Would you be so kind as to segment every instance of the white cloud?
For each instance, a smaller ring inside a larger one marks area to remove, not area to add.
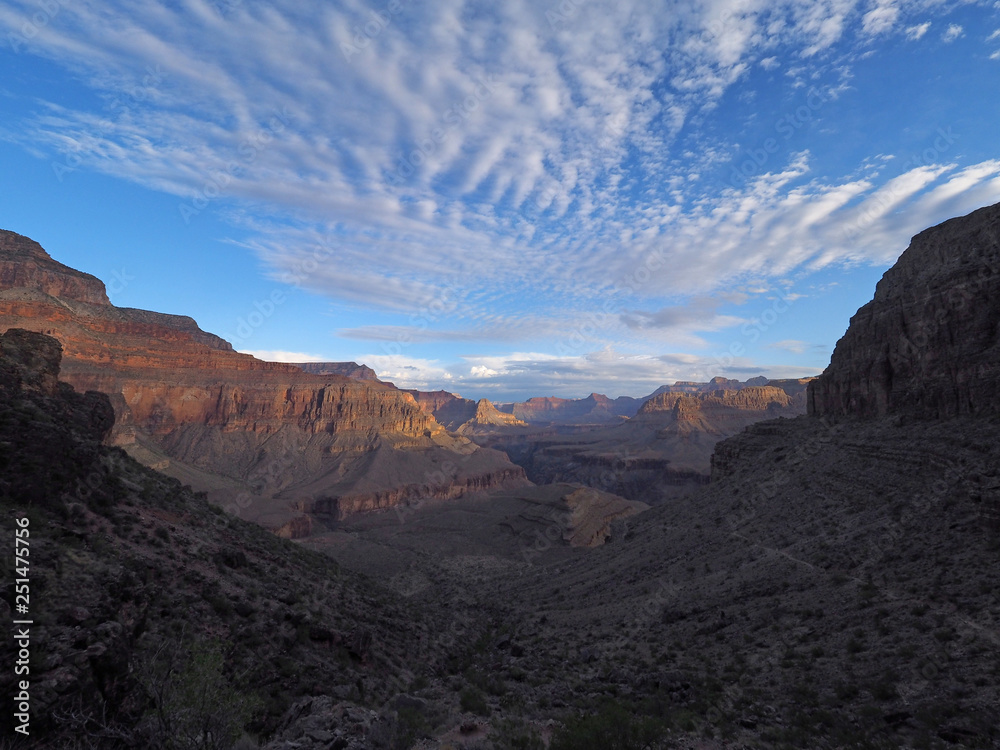
[[[625,354],[610,347],[562,357],[530,352],[514,352],[504,355],[465,358],[452,364],[403,356],[387,359],[383,354],[358,358],[375,369],[381,379],[392,381],[397,387],[436,390],[443,387],[468,398],[488,398],[495,401],[508,401],[555,394],[565,397],[583,397],[597,391],[611,397],[648,395],[662,385],[684,380],[706,382],[716,375],[744,379],[762,375],[772,378],[792,378],[816,375],[821,370],[814,368],[754,363],[751,359],[689,354],[681,352],[658,356]]]
[[[881,2],[874,8],[868,12],[863,16],[862,23],[863,29],[865,33],[873,36],[889,32],[893,29],[900,14],[900,10],[894,0],[887,2]]]
[[[321,362],[329,360],[321,355],[307,353],[278,350],[241,350],[241,353],[248,354],[262,360],[272,362],[291,363],[314,362]]]
[[[942,40],[946,43],[951,43],[964,35],[964,27],[958,24],[950,24],[942,36]]]
[[[911,235],[926,225],[995,201],[1000,164],[958,165],[947,139],[925,159],[875,157],[878,169],[819,176],[809,152],[776,154],[748,178],[721,189],[698,176],[728,172],[734,144],[708,139],[702,149],[680,141],[680,132],[697,129],[726,95],[752,79],[755,62],[767,71],[783,67],[805,94],[816,79],[898,27],[912,40],[926,35],[932,21],[906,26],[915,13],[932,14],[937,4],[904,0],[716,0],[668,6],[636,0],[580,4],[551,26],[542,6],[522,0],[493,4],[456,0],[403,4],[399,15],[369,34],[363,31],[369,9],[364,3],[237,2],[223,14],[204,2],[136,4],[109,2],[66,4],[29,44],[30,50],[70,67],[106,100],[128,106],[88,110],[50,102],[8,136],[38,151],[75,155],[80,165],[175,195],[193,224],[218,210],[252,235],[246,243],[277,282],[294,284],[350,307],[373,308],[392,316],[392,324],[362,325],[340,331],[348,339],[383,342],[528,342],[574,330],[599,299],[610,322],[580,345],[603,353],[551,362],[542,357],[463,360],[459,366],[421,358],[373,358],[381,376],[429,386],[491,372],[550,385],[559,366],[582,384],[604,374],[636,387],[668,378],[663,361],[601,350],[612,333],[697,350],[710,333],[742,322],[705,299],[734,283],[767,290],[791,274],[836,263],[891,263]],[[0,30],[16,32],[39,8],[33,0],[9,0],[0,9]],[[823,91],[831,100],[846,89],[849,71]],[[534,307],[532,314],[512,315],[522,299]],[[943,35],[955,39],[964,30],[953,23]],[[308,354],[260,352],[304,361]]]
[[[780,341],[775,342],[766,346],[766,348],[788,351],[797,354],[804,354],[811,346],[805,341],[790,339]]]

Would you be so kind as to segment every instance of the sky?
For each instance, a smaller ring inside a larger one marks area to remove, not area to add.
[[[1000,2],[873,0],[534,1],[258,0],[7,0],[0,8],[0,227],[35,238],[59,261],[102,278],[115,305],[190,315],[204,328],[267,360],[363,361],[396,385],[506,401],[534,396],[643,395],[677,380],[807,377],[821,372],[855,311],[872,297],[876,283],[921,229],[1000,200]]]

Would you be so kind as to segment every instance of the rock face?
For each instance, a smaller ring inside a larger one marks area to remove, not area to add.
[[[724,423],[746,417],[765,418],[769,416],[779,416],[791,406],[791,399],[784,390],[771,386],[753,386],[737,390],[717,390],[694,394],[662,393],[648,400],[639,410],[638,417],[669,412],[677,422],[699,422],[709,429],[714,429],[717,422],[722,429]]]
[[[809,413],[834,419],[850,416],[871,418],[899,414],[931,419],[967,415],[997,414],[1000,409],[1000,203],[921,232],[877,285],[874,299],[859,310],[834,351],[829,367],[809,389]]]
[[[510,414],[499,411],[488,399],[482,399],[477,402],[473,416],[458,428],[459,434],[471,434],[482,429],[491,430],[507,427],[526,427],[527,423]]]
[[[514,415],[498,410],[488,399],[482,399],[477,402],[446,391],[423,392],[416,390],[406,390],[402,392],[411,395],[418,405],[447,429],[465,435],[496,428],[527,426]]]
[[[544,425],[574,424],[604,424],[621,422],[623,418],[633,416],[641,403],[641,399],[624,396],[613,400],[604,395],[593,393],[582,399],[566,399],[554,397],[534,397],[526,401],[499,405],[500,410],[511,414],[526,423]]]
[[[441,490],[450,496],[459,487],[476,487],[493,482],[524,483],[522,472],[498,452],[484,451],[474,463],[458,460],[479,448],[465,439],[451,437],[407,395],[386,384],[333,375],[312,375],[292,365],[265,362],[234,352],[227,342],[198,328],[191,318],[111,306],[100,281],[53,261],[38,244],[13,233],[0,231],[0,270],[6,283],[0,291],[0,330],[23,328],[50,334],[61,342],[64,352],[62,377],[78,389],[108,393],[118,419],[112,439],[140,460],[210,493],[211,498],[246,516],[278,527],[293,518],[295,503],[320,497],[382,494],[392,498],[404,498],[406,487],[422,485],[424,476],[451,462],[459,468]],[[373,453],[379,452],[378,470],[370,471]],[[474,466],[477,475],[463,469]]]
[[[377,373],[371,367],[351,361],[352,362],[323,362],[291,363],[295,366],[310,374],[321,375],[338,375],[364,381],[378,381]]]
[[[53,507],[66,488],[63,483],[70,477],[86,477],[94,472],[101,444],[112,429],[114,414],[107,396],[97,392],[79,393],[65,383],[58,382],[61,353],[60,343],[51,337],[19,329],[12,329],[0,336],[0,463],[4,467],[0,477],[0,497],[16,499],[24,507],[31,505]],[[23,403],[31,403],[31,408],[23,408]]]

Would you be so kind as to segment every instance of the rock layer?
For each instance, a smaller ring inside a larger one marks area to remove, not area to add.
[[[308,373],[320,375],[340,375],[354,379],[369,381],[378,381],[377,373],[369,366],[352,362],[323,362],[291,363]]]
[[[416,390],[405,390],[425,412],[433,417],[447,429],[462,434],[472,434],[476,432],[498,428],[526,426],[526,423],[509,413],[501,411],[488,399],[481,399],[477,402],[443,390],[430,392],[424,392]]]
[[[62,377],[78,389],[108,393],[118,418],[113,439],[143,461],[210,493],[233,510],[286,523],[294,501],[328,495],[332,487],[340,495],[377,493],[393,502],[406,497],[405,488],[418,484],[437,465],[479,450],[467,440],[450,436],[407,395],[386,384],[331,374],[308,374],[293,365],[264,362],[234,351],[225,340],[201,330],[191,318],[111,306],[100,281],[54,261],[37,243],[10,232],[0,231],[0,330],[22,328],[50,334],[61,342],[64,352]],[[458,472],[441,492],[451,496],[460,487],[525,483],[522,472],[497,451],[482,451],[475,475]],[[370,471],[363,456],[380,450],[379,471]]]
[[[505,450],[512,460],[525,468],[528,478],[537,483],[576,482],[654,505],[693,491],[709,481],[712,454],[717,442],[758,421],[780,417],[792,417],[805,413],[804,381],[777,381],[785,387],[754,385],[715,377],[710,383],[675,383],[646,398],[637,415],[614,426],[592,427],[555,427],[546,431],[482,434],[475,436],[480,444]]]
[[[896,414],[935,418],[999,413],[1000,409],[1000,203],[940,224],[915,236],[907,249],[877,285],[873,300],[858,310],[843,338],[838,342],[827,370],[809,389],[809,413],[836,418],[850,416],[870,418]]]

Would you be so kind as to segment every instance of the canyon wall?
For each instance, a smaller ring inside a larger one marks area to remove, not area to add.
[[[384,496],[383,506],[406,499],[408,487],[420,487],[438,464],[454,463],[460,469],[434,489],[444,497],[472,488],[525,484],[523,472],[499,452],[480,449],[466,439],[451,436],[408,395],[387,384],[332,374],[310,374],[293,365],[266,362],[235,352],[225,340],[201,330],[191,318],[111,306],[100,280],[54,261],[37,243],[12,232],[0,231],[0,331],[21,328],[53,335],[63,346],[62,378],[81,391],[93,390],[109,394],[117,418],[112,440],[144,462],[210,493],[211,498],[235,510],[284,523],[297,502],[323,497]],[[381,471],[370,472],[364,456],[379,451]],[[476,462],[458,460],[475,451],[481,453]]]
[[[912,238],[910,246],[878,283],[873,300],[858,310],[843,338],[838,343],[826,371],[809,388],[809,413],[834,419],[850,416],[871,418],[899,413],[928,419],[968,415],[997,414],[1000,407],[1000,266],[1000,205],[994,205],[926,230]]]

